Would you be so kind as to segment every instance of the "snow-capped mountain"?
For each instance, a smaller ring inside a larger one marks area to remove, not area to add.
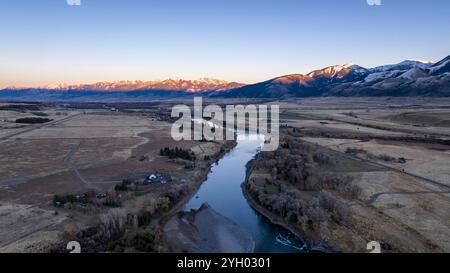
[[[223,91],[244,86],[244,84],[233,82],[228,82],[221,80],[209,78],[201,78],[197,80],[169,79],[158,81],[126,81],[104,82],[99,82],[91,84],[82,84],[74,85],[60,84],[44,86],[36,88],[25,88],[28,89],[72,91],[112,91],[116,92],[137,91],[164,90],[170,91],[199,92]],[[25,89],[23,88],[17,88],[13,87],[7,89],[12,90]]]
[[[450,56],[449,56],[444,59],[429,67],[429,73],[433,75],[437,75],[450,72]]]
[[[305,74],[295,74],[280,77],[264,82],[246,86],[225,92],[218,96],[237,97],[256,97],[261,98],[265,97],[272,98],[318,96],[438,96],[450,96],[450,56],[436,63],[424,61],[407,60],[397,64],[381,66],[373,68],[365,68],[355,64],[337,65],[328,67]]]
[[[446,96],[450,96],[450,79],[449,68],[450,56],[437,63],[417,61],[405,61],[398,64],[378,67],[368,70],[369,72],[363,79],[351,82],[346,82],[339,85],[329,86],[323,95],[358,96]]]
[[[0,90],[0,98],[14,99],[18,98],[32,100],[38,99],[47,100],[66,100],[83,98],[124,100],[129,99],[172,98],[191,96],[200,92],[205,96],[239,98],[280,98],[322,96],[444,96],[450,96],[450,55],[437,63],[411,60],[404,61],[397,64],[386,65],[373,68],[365,68],[355,64],[336,65],[313,71],[307,74],[295,74],[278,77],[267,81],[249,85],[206,78],[194,80],[171,79],[160,81],[133,81],[101,82],[93,84],[71,85],[56,85],[37,88],[11,88],[4,90]]]
[[[434,64],[430,61],[409,60],[404,61],[397,64],[387,65],[376,67],[368,70],[371,72],[378,72],[397,71],[402,71],[411,69],[415,68],[426,69],[433,65]]]

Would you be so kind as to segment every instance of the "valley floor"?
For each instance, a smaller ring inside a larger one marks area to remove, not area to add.
[[[158,220],[171,213],[194,192],[205,178],[212,163],[235,144],[231,142],[174,141],[170,135],[172,123],[167,120],[168,114],[151,105],[134,109],[112,110],[101,105],[63,105],[25,104],[25,109],[14,109],[16,104],[5,103],[0,106],[12,106],[10,110],[0,110],[0,252],[49,252],[55,244],[60,246],[54,251],[65,251],[64,243],[72,236],[79,236],[85,230],[102,224],[102,218],[112,211],[123,210],[125,219],[130,226],[136,226],[131,233],[147,231],[158,236]],[[106,194],[107,198],[98,201],[94,199],[87,204],[81,203],[67,204],[63,207],[54,207],[53,200],[54,196],[81,195],[91,191]],[[193,152],[197,158],[196,163],[178,158],[171,159],[160,155],[160,149],[165,147],[178,148]],[[41,114],[53,120],[49,123],[34,125],[19,125],[14,122],[16,118],[34,116],[36,106]],[[158,172],[172,176],[172,182],[164,184],[142,185],[136,184],[150,174]],[[124,192],[115,192],[114,188],[126,179],[137,182]],[[106,245],[94,246],[84,251],[108,250]],[[108,205],[109,198],[122,203],[118,208]],[[156,252],[158,247],[156,239],[153,247]]]
[[[0,103],[0,252],[27,252],[66,251],[64,243],[71,239],[85,240],[91,251],[162,251],[166,246],[158,245],[161,225],[171,218],[199,187],[206,176],[212,163],[232,147],[235,143],[190,141],[174,142],[170,136],[170,108],[181,101],[116,104],[80,103],[67,104],[61,103],[34,104],[22,103]],[[365,252],[368,241],[379,241],[386,252],[450,252],[450,120],[450,100],[430,98],[319,98],[312,99],[269,102],[280,105],[282,147],[276,153],[261,153],[256,159],[244,189],[255,208],[299,234],[327,245],[338,251]],[[152,172],[168,173],[173,179],[172,183],[151,185],[127,184],[120,194],[121,207],[115,207],[105,201],[56,207],[52,202],[55,195],[78,194],[94,191],[111,195],[114,202],[119,198],[113,190],[125,180],[139,181]],[[179,147],[197,155],[195,163],[178,158],[172,159],[160,155],[159,150],[165,147]],[[15,119],[42,115],[53,121],[42,124],[17,124]],[[204,105],[211,103],[268,103],[267,101],[205,100]],[[107,223],[127,223],[124,230],[112,230]],[[109,237],[92,237],[92,227],[96,227]],[[135,249],[135,242],[146,248]],[[95,241],[104,242],[96,246]]]
[[[281,123],[285,127],[282,131],[282,140],[300,148],[281,148],[274,154],[261,154],[256,161],[246,185],[246,191],[256,209],[263,210],[299,233],[326,243],[339,251],[350,252],[366,252],[367,242],[380,241],[384,252],[450,252],[450,146],[450,128],[447,123],[450,119],[449,101],[443,100],[423,99],[422,103],[413,99],[404,101],[380,99],[364,100],[360,98],[323,98],[281,103]],[[283,172],[286,168],[281,166],[277,171],[263,163],[273,159],[273,165],[283,164],[295,154],[299,156],[297,166],[287,174]],[[357,189],[358,195],[350,197],[348,188],[340,188],[337,184],[342,181]],[[293,199],[301,203],[294,206],[282,202]],[[336,211],[349,216],[343,220],[335,215]],[[297,171],[300,175],[298,181],[291,178]],[[352,176],[351,180],[345,181],[344,176]]]

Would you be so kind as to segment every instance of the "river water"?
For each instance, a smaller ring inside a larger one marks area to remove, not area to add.
[[[301,239],[295,236],[283,227],[271,223],[267,218],[256,211],[250,206],[243,194],[241,186],[245,179],[246,175],[246,164],[255,157],[264,141],[262,137],[247,138],[240,134],[237,146],[228,153],[213,166],[206,181],[202,185],[200,189],[186,205],[184,210],[198,209],[202,204],[206,202],[216,211],[232,220],[250,233],[253,237],[255,241],[255,252],[260,253],[280,253],[305,252],[304,244]]]

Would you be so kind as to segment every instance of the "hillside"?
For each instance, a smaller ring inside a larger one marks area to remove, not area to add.
[[[415,96],[450,97],[450,55],[442,60],[436,63],[419,61],[407,60],[397,64],[380,66],[373,68],[365,68],[355,64],[336,65],[313,71],[307,74],[295,74],[283,76],[255,84],[246,85],[239,83],[207,78],[196,80],[171,79],[160,81],[130,81],[102,82],[91,84],[68,85],[64,84],[33,88],[22,88],[12,87],[0,91],[0,100],[35,100],[39,101],[54,100],[113,100],[117,101],[163,99],[171,98],[188,97],[196,95],[227,98],[274,98],[279,99],[297,97],[310,97],[333,96],[339,97],[364,96],[370,97],[389,96]]]
[[[432,96],[436,97],[443,96],[450,96],[450,56],[434,64],[429,62],[413,61],[405,61],[398,64],[388,65],[372,68],[366,68],[356,65],[337,65],[314,71],[305,75],[301,74],[296,74],[279,77],[263,82],[245,86],[218,94],[213,96],[228,97],[269,98],[303,97],[320,96]]]

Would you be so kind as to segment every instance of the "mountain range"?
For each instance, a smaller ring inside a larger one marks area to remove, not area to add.
[[[29,88],[11,87],[6,89],[11,90],[27,90],[31,89],[40,90],[78,91],[101,91],[120,92],[143,91],[155,90],[180,91],[191,93],[200,92],[210,92],[214,91],[219,92],[244,86],[246,84],[231,82],[210,78],[201,78],[197,80],[169,79],[158,81],[126,81],[104,82],[99,82],[91,84],[83,84],[71,85],[63,84],[51,85],[34,88]]]
[[[366,68],[353,64],[331,66],[305,74],[296,74],[279,77],[260,83],[245,86],[223,92],[216,96],[235,97],[264,98],[275,98],[321,96],[444,96],[450,96],[450,55],[437,63],[407,60],[397,64],[381,66],[373,68]]]
[[[362,67],[356,64],[336,65],[313,71],[307,74],[295,74],[283,76],[259,83],[247,85],[240,83],[207,78],[196,80],[171,79],[160,81],[132,81],[102,82],[91,84],[69,85],[59,85],[34,88],[22,88],[12,87],[0,91],[0,99],[47,100],[106,99],[142,99],[184,97],[199,94],[203,96],[235,98],[281,98],[304,97],[337,96],[423,96],[446,97],[450,96],[450,55],[439,62],[429,62],[409,60],[396,64],[369,68]]]

